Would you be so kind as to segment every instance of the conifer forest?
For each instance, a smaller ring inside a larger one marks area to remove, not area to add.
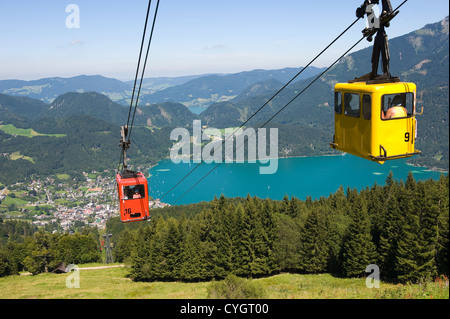
[[[117,220],[111,220],[107,226],[114,235],[115,246],[114,255],[116,261],[125,261],[131,264],[130,277],[136,281],[200,281],[225,278],[229,274],[250,278],[256,278],[282,272],[307,273],[329,273],[345,277],[364,277],[366,267],[371,264],[378,265],[382,280],[405,282],[417,282],[424,279],[432,279],[441,274],[448,275],[449,177],[441,176],[440,180],[415,181],[411,172],[406,181],[396,181],[389,175],[384,186],[374,185],[359,192],[355,189],[340,189],[326,198],[301,200],[285,196],[281,201],[251,197],[230,199],[223,196],[203,205],[190,205],[178,207],[174,210],[168,207],[166,216],[155,216],[150,223],[135,225],[123,225]]]

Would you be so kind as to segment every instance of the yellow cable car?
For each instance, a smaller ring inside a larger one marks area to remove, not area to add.
[[[363,82],[355,82],[351,83],[336,83],[335,88],[335,129],[334,140],[330,144],[332,148],[383,164],[387,160],[409,157],[422,153],[415,149],[415,140],[417,136],[417,123],[415,117],[416,108],[415,104],[416,88],[415,83],[397,82],[370,84]]]
[[[335,132],[333,142],[329,145],[335,149],[383,164],[387,160],[410,157],[422,153],[415,149],[415,141],[417,137],[416,106],[416,84],[408,82],[400,82],[399,78],[391,76],[389,69],[390,56],[387,36],[385,29],[399,12],[392,10],[390,0],[382,0],[383,9],[377,23],[373,23],[373,5],[371,1],[365,0],[363,4],[356,12],[357,17],[361,18],[367,14],[368,24],[373,26],[362,31],[369,42],[373,40],[373,35],[376,33],[372,54],[372,71],[365,75],[345,83],[336,83],[335,88]],[[377,75],[380,56],[383,64],[383,74]]]

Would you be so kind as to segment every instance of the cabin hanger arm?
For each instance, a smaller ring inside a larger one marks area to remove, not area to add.
[[[400,80],[396,77],[394,77],[390,74],[389,65],[390,57],[387,34],[384,28],[389,27],[391,20],[400,12],[398,11],[393,12],[390,0],[382,0],[382,14],[377,18],[374,13],[373,8],[374,4],[379,4],[379,0],[365,0],[363,4],[356,10],[356,17],[361,18],[367,15],[369,27],[361,31],[370,43],[373,39],[373,37],[376,33],[371,60],[372,68],[371,72],[363,76],[352,81],[352,82],[365,81],[369,83],[392,82],[397,82]],[[377,75],[380,57],[381,55],[383,75]]]
[[[123,157],[123,168],[126,172],[127,170],[127,159],[126,152],[127,150],[130,146],[130,140],[127,140],[128,128],[128,126],[121,126],[121,138],[119,144],[123,151],[122,153]]]

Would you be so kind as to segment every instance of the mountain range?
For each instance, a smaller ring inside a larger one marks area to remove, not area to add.
[[[166,102],[177,102],[189,106],[208,106],[215,102],[225,101],[235,97],[250,85],[269,80],[275,80],[281,83],[286,82],[294,76],[301,68],[286,68],[278,70],[254,70],[231,74],[212,74],[172,77],[160,77],[143,79],[140,97],[141,104],[150,104]],[[0,93],[15,96],[24,96],[40,100],[47,103],[51,103],[60,95],[69,92],[83,93],[93,91],[108,96],[111,100],[125,105],[129,105],[133,89],[134,81],[122,81],[97,75],[82,75],[69,78],[54,77],[29,81],[17,80],[0,80]],[[297,80],[308,78],[320,72],[321,68],[309,67]]]
[[[85,75],[75,76],[76,77],[66,78],[54,77],[28,81],[18,80],[0,80],[0,93],[16,96],[25,96],[43,101],[43,102],[50,103],[60,95],[69,92],[78,92],[95,91],[106,95],[111,98],[124,96],[128,96],[128,92],[132,90],[132,85],[118,80],[97,75],[91,76]]]
[[[1,171],[9,170],[0,181],[5,184],[16,173],[15,181],[33,173],[67,171],[73,169],[100,169],[113,164],[114,153],[118,153],[119,125],[124,125],[128,116],[129,98],[133,83],[97,76],[84,75],[71,78],[49,78],[32,81],[6,80],[0,81],[0,157]],[[171,143],[169,137],[171,128],[178,126],[189,127],[194,119],[200,119],[204,125],[220,128],[239,126],[302,68],[286,68],[278,70],[256,70],[230,74],[213,74],[172,78],[157,78],[145,79],[139,105],[136,111],[135,126],[131,155],[134,162],[144,165],[152,164],[167,156]],[[391,73],[403,80],[417,83],[417,105],[425,107],[423,115],[418,117],[419,131],[416,147],[424,154],[413,159],[412,163],[440,169],[448,169],[449,120],[448,85],[449,26],[448,17],[439,22],[427,25],[421,29],[389,40],[391,55]],[[334,153],[327,144],[332,140],[334,122],[333,103],[333,88],[335,83],[347,81],[370,72],[371,48],[366,48],[345,57],[268,124],[279,128],[279,156],[307,156]],[[258,127],[268,119],[311,82],[312,78],[324,69],[310,67],[245,125]],[[66,138],[49,136],[29,137],[9,134],[1,129],[4,124],[11,124],[18,128],[32,129],[40,133],[66,134]],[[7,154],[17,152],[33,159],[34,163],[21,158],[13,160]],[[53,149],[56,159],[46,162],[43,150]],[[189,110],[189,106],[206,106],[202,114],[195,114]],[[27,169],[19,176],[16,168],[20,164]],[[67,154],[78,154],[71,160],[64,159]],[[76,164],[75,158],[84,165]]]

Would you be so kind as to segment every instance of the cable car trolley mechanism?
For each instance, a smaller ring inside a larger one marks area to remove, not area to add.
[[[410,157],[422,153],[414,148],[417,135],[416,108],[416,84],[408,82],[401,82],[398,77],[391,76],[389,69],[389,53],[388,42],[385,28],[398,13],[393,11],[389,0],[382,0],[383,11],[376,24],[372,22],[373,27],[364,29],[362,32],[369,42],[373,40],[373,36],[376,32],[372,56],[372,71],[364,76],[351,80],[346,83],[336,83],[335,88],[335,132],[333,142],[329,145],[335,149],[383,164],[387,160]],[[367,14],[369,19],[373,16],[372,7],[380,1],[366,0],[362,6],[357,9],[356,15],[360,18]],[[383,65],[383,74],[379,75],[377,73],[380,54]]]

